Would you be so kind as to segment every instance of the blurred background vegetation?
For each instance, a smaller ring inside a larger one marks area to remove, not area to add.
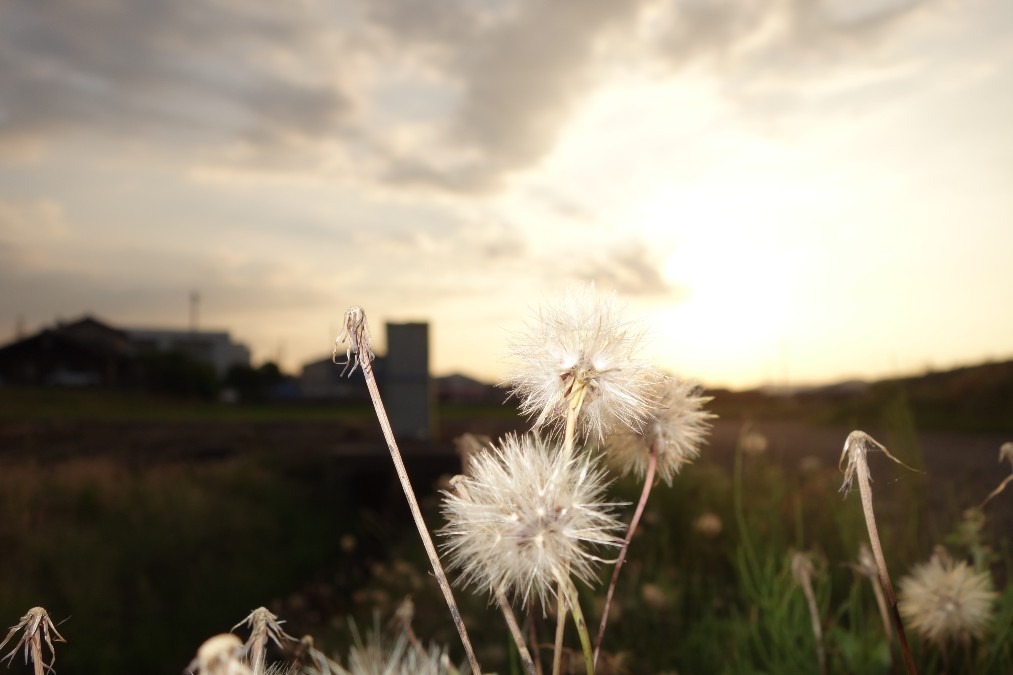
[[[47,607],[69,644],[58,646],[57,668],[67,672],[179,674],[204,638],[229,629],[260,604],[271,608],[295,637],[310,634],[329,653],[343,653],[352,639],[346,620],[386,626],[406,597],[413,601],[415,630],[423,640],[443,641],[459,657],[455,634],[425,561],[371,411],[364,404],[288,404],[257,397],[271,372],[232,375],[248,392],[240,404],[219,403],[195,388],[189,396],[52,389],[0,389],[0,623],[5,629],[35,604]],[[606,640],[607,665],[621,672],[815,673],[815,644],[802,594],[789,571],[791,551],[809,551],[816,561],[815,587],[823,619],[831,673],[889,673],[890,656],[868,582],[852,569],[859,543],[867,539],[856,494],[842,498],[837,460],[851,428],[864,428],[918,472],[871,455],[877,514],[894,582],[945,543],[958,558],[981,550],[1002,593],[991,632],[978,646],[951,654],[951,672],[1001,673],[1013,670],[1013,596],[1008,587],[1013,567],[1013,494],[1002,494],[987,507],[985,525],[972,541],[960,531],[963,511],[979,503],[1010,470],[995,461],[1000,442],[1013,438],[1008,365],[996,365],[860,387],[806,392],[712,392],[719,419],[701,460],[685,469],[672,486],[657,485],[628,558]],[[440,405],[440,438],[402,447],[432,530],[440,525],[437,491],[460,466],[451,440],[464,432],[497,435],[526,426],[509,405]],[[520,671],[506,632],[485,598],[458,592],[484,667],[503,673]],[[913,639],[923,672],[943,672],[939,653]],[[596,625],[603,595],[603,587],[583,590],[582,602]],[[634,503],[641,487],[630,478],[616,480],[618,498]],[[545,642],[551,642],[552,617],[533,616]],[[739,442],[748,429],[765,442]],[[11,672],[28,672],[16,657]]]

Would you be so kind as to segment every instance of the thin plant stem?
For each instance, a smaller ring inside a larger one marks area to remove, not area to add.
[[[1013,475],[1010,475],[1003,480],[981,503],[977,508],[981,510],[996,496],[1003,491],[1008,484],[1013,480]]]
[[[525,642],[523,634],[517,622],[513,612],[505,595],[502,591],[496,593],[498,602],[516,645],[523,664],[528,675],[535,675],[535,667],[530,653]]]
[[[580,640],[586,668],[587,675],[594,675],[595,664],[590,639],[587,628],[587,625],[582,612],[576,590],[572,582],[567,581],[567,592],[568,602]]]
[[[615,565],[604,605],[594,648],[593,663],[597,665],[598,660],[619,575],[625,561],[626,555],[644,510],[653,486],[658,456],[656,443],[652,443],[649,449],[649,459],[642,493]]]
[[[575,390],[570,396],[568,407],[564,433],[563,454],[567,459],[572,455],[575,442],[575,435],[576,423],[585,397],[586,389],[586,385],[582,380],[574,384]]]
[[[535,617],[533,611],[533,605],[529,603],[527,613],[527,620],[529,640],[534,649],[534,664],[536,675],[543,675],[540,652],[541,651]]]
[[[886,639],[888,647],[892,648],[893,638],[893,633],[890,616],[885,597],[878,577],[874,577],[870,579],[877,605],[886,635]]]
[[[796,553],[792,559],[792,569],[793,575],[802,589],[810,615],[811,627],[815,640],[820,675],[827,675],[826,654],[824,645],[822,625],[818,605],[812,583],[813,569],[810,558],[805,553]]]
[[[567,417],[565,422],[563,447],[561,451],[565,459],[569,459],[572,455],[574,449],[576,424],[586,391],[585,383],[578,378],[574,383],[574,388],[568,400]],[[565,597],[566,593],[562,576],[558,582],[557,601],[557,624],[555,636],[553,662],[553,675],[558,675],[561,663],[563,639],[564,639],[567,604]],[[568,576],[569,570],[568,565],[563,576]]]
[[[369,358],[360,358],[359,360],[373,404],[412,515],[428,556],[436,578],[445,599],[467,655],[472,671],[480,675],[481,671],[458,607],[418,504],[405,467],[380,395]]]
[[[554,645],[552,675],[559,675],[561,666],[563,640],[564,636],[566,615],[567,615],[567,603],[564,596],[564,590],[561,585],[557,592],[557,620]]]
[[[864,514],[870,539],[870,543],[879,574],[879,579],[887,598],[892,622],[896,633],[900,649],[908,675],[916,675],[917,671],[900,616],[896,597],[888,571],[879,536],[873,509],[870,479],[867,463],[864,457],[855,462],[855,467]]]
[[[737,526],[739,530],[741,544],[750,575],[756,575],[759,565],[757,555],[753,546],[746,519],[743,502],[743,450],[742,445],[740,441],[736,447],[733,474],[733,508]]]

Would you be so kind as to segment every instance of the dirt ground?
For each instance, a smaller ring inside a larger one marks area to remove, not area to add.
[[[7,422],[0,425],[0,464],[11,461],[61,461],[72,457],[114,455],[127,463],[144,466],[163,462],[212,461],[249,452],[283,453],[290,456],[322,456],[363,466],[389,462],[388,451],[373,420],[365,420],[360,424],[317,422],[157,422]],[[922,432],[891,450],[904,461],[917,465],[919,449],[925,473],[918,475],[894,464],[880,453],[869,454],[876,496],[888,501],[892,481],[925,481],[926,513],[954,513],[977,504],[1012,471],[1008,463],[998,463],[998,448],[1011,437],[998,433]],[[842,427],[812,426],[792,421],[771,421],[754,426],[768,439],[767,456],[792,471],[804,462],[808,466],[836,467],[849,429]],[[484,433],[494,438],[510,430],[525,428],[523,422],[508,418],[443,421],[439,441],[406,441],[399,443],[406,458],[453,467],[454,438],[465,432]],[[740,422],[717,420],[702,458],[731,468],[741,427]],[[990,503],[986,512],[997,531],[1013,533],[1013,487]],[[891,436],[875,429],[864,430],[889,447]]]

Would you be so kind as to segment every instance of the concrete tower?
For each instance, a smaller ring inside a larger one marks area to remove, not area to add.
[[[407,439],[430,440],[434,433],[434,423],[433,398],[429,372],[429,323],[386,323],[387,365],[383,394],[395,436]]]

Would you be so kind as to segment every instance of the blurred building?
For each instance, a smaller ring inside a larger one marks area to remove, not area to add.
[[[387,355],[375,357],[373,369],[393,431],[397,437],[406,439],[427,440],[435,437],[435,422],[434,391],[429,371],[429,324],[424,322],[408,323],[386,323]],[[332,361],[331,356],[303,365],[299,381],[304,398],[350,401],[367,401],[368,395],[360,368],[348,377],[341,377],[343,366]],[[339,354],[340,362],[345,354]]]
[[[429,327],[427,323],[386,323],[387,347],[387,366],[383,392],[393,431],[398,436],[423,440],[432,438],[435,413],[429,370]]]
[[[73,322],[59,322],[54,326],[0,347],[0,384],[20,386],[68,386],[73,387],[129,385],[135,374],[135,348],[128,335],[123,331],[112,327],[91,317],[87,316]]]
[[[435,385],[436,397],[439,403],[468,405],[493,404],[497,405],[503,403],[507,395],[507,390],[488,384],[459,373],[435,378]]]
[[[342,376],[343,365],[337,363],[329,356],[303,365],[298,381],[302,397],[306,399],[356,401],[366,402],[370,399],[359,368],[350,376]],[[386,366],[386,358],[378,355],[372,363],[375,377],[381,382],[385,380]],[[344,358],[344,354],[340,354],[339,362]]]
[[[138,358],[146,354],[178,352],[211,366],[220,379],[233,365],[250,366],[250,351],[245,345],[233,342],[228,332],[117,328],[89,316],[70,322],[60,322],[33,335],[19,339],[0,348],[0,383],[8,385],[33,386],[113,386],[144,385]]]
[[[232,341],[228,331],[210,331],[159,329],[148,329],[129,329],[125,331],[139,352],[153,352],[157,353],[174,352],[183,353],[214,368],[216,375],[221,379],[233,365],[249,367],[251,361],[249,349],[246,345]]]

